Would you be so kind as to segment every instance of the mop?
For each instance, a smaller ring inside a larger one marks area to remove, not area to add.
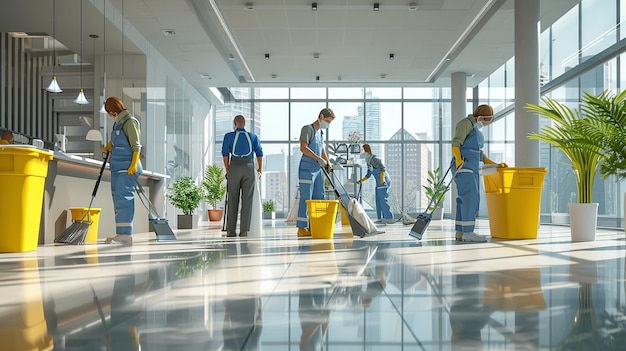
[[[402,210],[395,200],[395,198],[391,192],[390,191],[389,197],[391,200],[391,204],[394,210],[394,212],[397,211],[401,214],[397,221],[402,221],[403,225],[405,225],[414,224],[417,220],[417,219],[411,216],[406,212]]]
[[[89,206],[86,212],[80,220],[73,220],[73,223],[54,240],[55,243],[60,243],[78,245],[83,245],[84,243],[90,226],[93,222],[91,219],[90,212],[93,201],[95,197],[101,181],[102,175],[108,161],[109,153],[107,153],[100,169],[99,175],[93,190]]]
[[[289,210],[288,213],[286,221],[288,223],[294,223],[297,221],[297,217],[299,202],[299,188],[296,188],[295,197]]]

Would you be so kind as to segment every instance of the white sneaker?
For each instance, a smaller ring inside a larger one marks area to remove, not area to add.
[[[455,234],[455,240],[458,241],[463,241],[463,232],[461,231],[456,231]]]
[[[107,244],[121,244],[132,245],[132,235],[122,235],[118,234],[114,237],[108,237],[106,238],[104,243]]]
[[[487,241],[486,237],[482,236],[472,232],[464,232],[462,235],[462,241],[465,242],[487,242]]]

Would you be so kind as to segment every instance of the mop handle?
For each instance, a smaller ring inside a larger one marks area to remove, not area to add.
[[[107,153],[104,160],[103,159],[102,165],[100,169],[100,172],[93,190],[92,195],[92,200],[94,196],[95,197],[101,181],[102,176],[108,160],[109,156],[110,153]]]

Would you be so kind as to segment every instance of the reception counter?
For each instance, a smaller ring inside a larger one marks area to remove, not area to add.
[[[93,190],[103,161],[66,154],[55,150],[53,160],[49,162],[48,173],[46,180],[42,216],[39,237],[39,244],[53,243],[55,236],[61,233],[71,224],[71,214],[68,208],[75,207],[88,207],[91,200]],[[98,230],[98,238],[102,239],[115,234],[115,217],[110,185],[110,173],[107,165],[104,171],[98,191],[93,201],[92,208],[101,208]],[[164,195],[166,175],[144,170],[139,179],[139,183],[156,208],[160,215],[164,215]],[[137,197],[135,197],[135,216],[133,224],[135,233],[148,232],[148,211]]]

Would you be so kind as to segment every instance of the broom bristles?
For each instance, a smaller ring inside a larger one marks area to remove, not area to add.
[[[61,243],[77,245],[81,245],[85,243],[86,236],[90,225],[91,221],[81,221],[75,221],[63,232],[55,239],[55,243]]]

